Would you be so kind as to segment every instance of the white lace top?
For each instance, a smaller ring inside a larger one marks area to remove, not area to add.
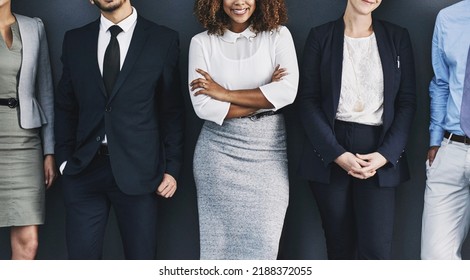
[[[378,50],[375,34],[374,33],[368,37],[358,38],[344,37],[343,64],[342,80],[340,98],[336,118],[343,121],[359,123],[369,125],[382,125],[384,84],[382,66]]]

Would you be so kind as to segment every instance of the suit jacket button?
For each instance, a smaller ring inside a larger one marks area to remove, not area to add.
[[[110,106],[106,106],[105,111],[106,112],[111,112],[112,111],[112,107]]]
[[[99,135],[97,138],[96,136],[96,140],[98,143],[101,139],[101,137]]]

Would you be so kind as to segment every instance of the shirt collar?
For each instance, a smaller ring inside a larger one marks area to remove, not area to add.
[[[132,14],[117,24],[123,31],[124,33],[128,31],[134,24],[137,20],[137,13],[136,9],[132,6]],[[101,24],[100,27],[103,31],[107,32],[109,28],[115,24],[111,21],[106,18],[102,15],[101,16],[100,20]]]
[[[221,37],[225,42],[231,43],[235,43],[238,38],[240,38],[244,37],[250,41],[255,37],[256,37],[256,33],[252,30],[251,26],[250,26],[244,30],[244,31],[240,33],[236,33],[231,31],[227,29]]]

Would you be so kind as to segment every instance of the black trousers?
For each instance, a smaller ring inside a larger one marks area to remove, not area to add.
[[[126,259],[155,259],[156,255],[157,213],[157,197],[155,193],[135,196],[124,194],[118,187],[113,176],[108,156],[97,155],[89,166],[79,175],[64,175],[62,179],[64,200],[66,208],[66,239],[69,259],[101,259],[103,243],[110,207],[113,206],[117,219]],[[138,183],[138,177],[135,182]]]
[[[395,205],[395,188],[379,187],[377,176],[364,180],[354,178],[336,164],[332,162],[330,184],[323,184],[315,182],[310,182],[321,216],[327,245],[328,259],[391,259],[391,247],[393,232]],[[354,154],[359,153],[363,154],[375,152],[377,148],[381,127],[336,121],[335,130],[337,139],[344,148]]]

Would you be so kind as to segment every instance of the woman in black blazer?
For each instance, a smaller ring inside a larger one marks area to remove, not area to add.
[[[328,259],[390,259],[395,207],[395,187],[410,177],[404,151],[416,108],[414,63],[410,39],[407,30],[393,24],[373,18],[372,13],[380,4],[382,0],[348,0],[346,9],[342,18],[311,29],[305,46],[300,77],[300,85],[296,105],[306,134],[306,138],[300,166],[300,174],[308,179],[320,211],[327,244]]]

